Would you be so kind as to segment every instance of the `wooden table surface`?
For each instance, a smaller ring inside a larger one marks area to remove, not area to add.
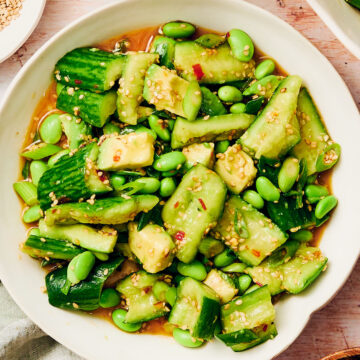
[[[332,302],[323,309],[314,314],[306,328],[298,339],[281,355],[275,360],[317,360],[330,353],[345,348],[360,346],[360,261],[359,261],[347,283]],[[330,60],[347,84],[359,108],[360,108],[360,60],[356,59],[336,38],[309,6],[305,0],[246,0],[269,11],[290,23],[308,39]],[[66,25],[80,16],[90,11],[110,2],[110,0],[48,0],[43,16],[37,28],[29,39],[16,54],[0,65],[0,97],[4,92],[7,86],[14,76],[22,66],[44,42]]]

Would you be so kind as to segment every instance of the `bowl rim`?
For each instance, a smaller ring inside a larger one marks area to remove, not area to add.
[[[73,21],[49,39],[46,43],[42,45],[26,63],[14,78],[8,87],[0,103],[0,118],[3,111],[7,104],[11,100],[14,89],[18,84],[23,76],[37,59],[45,52],[47,48],[84,21],[96,16],[100,13],[104,12],[113,7],[117,7],[121,4],[131,3],[132,0],[119,0],[100,7],[84,15]],[[279,23],[295,36],[312,48],[315,53],[332,68],[334,74],[343,85],[344,89],[352,100],[353,107],[358,111],[353,98],[347,86],[332,64],[327,59],[314,45],[288,23],[269,12],[253,4],[240,0],[228,0],[228,2],[237,3],[241,2],[242,6],[246,6],[271,18]],[[325,300],[317,301],[316,305],[304,318],[302,323],[299,327],[299,331],[295,332],[289,338],[288,344],[272,356],[277,356],[288,348],[302,332],[313,313],[319,310],[328,304],[336,295],[341,289],[347,280],[356,264],[356,260],[344,275],[337,289]],[[84,356],[84,353],[82,353],[72,345],[68,344],[65,345],[65,341],[59,334],[55,334],[46,322],[36,319],[35,323],[45,332],[57,341],[76,353]],[[33,318],[29,315],[30,310],[24,305],[21,297],[12,292],[11,285],[2,275],[2,268],[0,263],[0,278],[2,278],[3,283],[9,293],[25,314],[31,319]],[[360,255],[360,245],[355,258],[358,259]]]
[[[342,27],[338,25],[329,12],[316,0],[307,0],[308,3],[313,9],[330,30],[347,49],[356,57],[360,60],[360,42],[358,43],[349,37]],[[360,14],[360,9],[359,12]]]
[[[46,3],[46,0],[36,0],[36,2],[41,1],[41,2],[35,17],[33,17],[33,21],[24,30],[20,32],[21,36],[17,37],[16,39],[10,48],[10,50],[6,52],[2,55],[0,55],[0,64],[6,60],[10,57],[27,41],[34,31],[40,21],[44,11]],[[9,28],[14,25],[13,22],[21,22],[21,17],[25,15],[24,13],[24,9],[22,9],[18,18],[14,19],[9,25]],[[32,4],[26,5],[24,6],[29,6]],[[6,28],[2,30],[6,31]]]

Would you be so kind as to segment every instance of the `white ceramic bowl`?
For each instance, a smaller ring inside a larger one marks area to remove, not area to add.
[[[12,22],[0,32],[0,63],[9,57],[18,50],[21,46],[28,38],[34,30],[38,23],[42,15],[46,0],[25,0],[23,3],[23,8],[21,9],[20,16]]]
[[[307,0],[311,7],[313,8],[323,21],[338,38],[356,57],[360,59],[360,11],[350,5],[343,0]]]
[[[313,46],[291,27],[266,11],[242,1],[228,0],[184,0],[180,1],[158,0],[124,0],[108,6],[79,20],[59,33],[40,49],[26,64],[11,84],[0,108],[0,145],[2,177],[0,188],[1,205],[0,210],[0,276],[7,289],[24,312],[52,337],[87,359],[123,359],[132,360],[143,358],[156,360],[194,358],[201,360],[217,360],[225,355],[227,359],[267,360],[275,356],[285,349],[295,340],[307,323],[311,314],[329,301],[342,286],[353,268],[360,251],[360,229],[358,225],[360,209],[358,154],[360,127],[359,115],[349,92],[342,80],[331,65]],[[50,83],[52,70],[56,61],[72,48],[93,44],[129,30],[166,22],[172,19],[183,19],[208,28],[223,31],[236,27],[246,30],[259,48],[276,59],[290,73],[300,75],[312,93],[325,119],[330,132],[343,148],[342,158],[337,167],[333,177],[333,189],[340,202],[332,220],[326,229],[321,246],[329,261],[329,268],[312,287],[300,295],[283,298],[276,306],[278,335],[275,339],[244,353],[234,353],[219,342],[213,342],[202,348],[195,350],[183,348],[168,337],[145,335],[139,336],[123,333],[106,321],[78,313],[57,309],[49,305],[46,294],[41,293],[40,287],[44,285],[44,273],[35,261],[20,253],[18,245],[25,237],[25,231],[20,218],[20,205],[12,189],[12,184],[17,178],[19,171],[19,150],[32,113],[37,103]]]

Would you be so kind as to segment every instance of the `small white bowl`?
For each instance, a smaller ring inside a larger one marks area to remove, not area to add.
[[[36,27],[42,15],[45,6],[46,0],[24,0],[22,9],[21,9],[19,17],[15,19],[6,27],[0,32],[0,63],[4,61],[19,49],[32,33]]]
[[[80,19],[57,34],[42,47],[24,66],[10,85],[0,105],[0,165],[2,177],[0,184],[0,278],[16,302],[29,317],[53,338],[87,359],[100,360],[117,359],[136,360],[145,358],[149,360],[182,360],[186,359],[213,360],[224,358],[231,360],[269,360],[287,348],[303,330],[313,312],[326,304],[344,284],[358,258],[360,250],[360,228],[359,224],[360,204],[359,180],[360,176],[359,151],[360,117],[353,100],[344,82],[329,62],[316,48],[289,25],[262,9],[243,1],[233,0],[183,0],[179,1],[159,0],[119,0]],[[285,296],[276,306],[276,324],[279,335],[274,339],[243,353],[235,353],[218,341],[211,342],[205,346],[195,350],[183,348],[169,337],[123,333],[107,321],[84,314],[63,310],[50,306],[46,295],[41,292],[45,274],[37,262],[20,252],[18,244],[26,238],[25,229],[20,218],[21,206],[11,186],[19,174],[19,151],[32,114],[39,100],[50,83],[55,63],[68,51],[74,48],[93,44],[125,32],[166,22],[174,19],[183,19],[203,27],[225,32],[233,28],[240,28],[248,32],[260,49],[278,61],[288,73],[300,75],[313,96],[325,120],[330,133],[342,147],[342,157],[333,174],[333,190],[339,200],[339,204],[323,235],[321,248],[329,260],[328,270],[310,288],[297,296]]]
[[[323,21],[345,46],[358,58],[360,59],[360,11],[347,3],[343,0],[306,0]]]

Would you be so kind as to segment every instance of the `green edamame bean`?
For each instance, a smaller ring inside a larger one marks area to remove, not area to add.
[[[228,249],[225,250],[216,256],[215,255],[214,261],[214,265],[219,268],[221,268],[230,265],[236,258],[236,256]]]
[[[43,217],[43,212],[40,207],[40,205],[34,205],[25,211],[23,215],[23,221],[26,223],[31,223],[37,221],[41,218]]]
[[[157,139],[157,135],[156,132],[151,129],[148,128],[144,126],[140,126],[134,131],[137,133],[146,132],[152,136],[155,140]]]
[[[120,134],[120,128],[112,123],[107,123],[103,128],[103,132],[105,135],[112,134]]]
[[[56,92],[58,96],[62,90],[62,89],[66,86],[61,83],[57,83],[56,88]]]
[[[55,164],[61,157],[70,153],[70,149],[64,149],[51,156],[48,161],[48,165],[50,168],[54,166]]]
[[[256,188],[261,197],[267,201],[272,201],[270,202],[278,201],[280,198],[280,192],[271,182],[268,178],[262,176],[256,179]]]
[[[177,289],[174,287],[170,287],[167,292],[166,291],[165,298],[166,302],[170,304],[173,307],[176,301],[177,295]]]
[[[188,264],[187,264],[180,262],[178,263],[177,268],[178,271],[181,275],[190,277],[199,281],[204,281],[207,275],[207,274],[205,266],[199,261],[195,260]]]
[[[165,141],[170,141],[171,137],[170,133],[168,129],[165,124],[166,124],[164,120],[160,120],[156,115],[150,115],[148,118],[148,122],[151,129],[156,132],[157,136],[161,139]]]
[[[179,169],[184,162],[186,161],[186,157],[185,156],[182,152],[178,151],[174,151],[162,155],[153,163],[153,167],[154,169],[162,172],[172,170]]]
[[[112,312],[112,319],[117,327],[126,332],[135,332],[141,329],[142,324],[141,322],[137,323],[127,323],[126,324],[125,319],[127,312],[127,311],[123,309],[117,309]]]
[[[125,184],[126,180],[126,179],[124,176],[116,174],[111,174],[110,177],[109,182],[110,180],[110,184],[114,189],[115,190],[119,190],[120,187]]]
[[[31,162],[30,167],[30,172],[33,184],[37,186],[41,177],[48,168],[48,165],[44,162],[40,160],[35,160]]]
[[[43,141],[48,144],[56,144],[61,139],[62,133],[62,129],[60,115],[58,114],[52,114],[48,116],[47,116],[43,122],[41,124],[39,130],[40,136]]]
[[[313,184],[306,186],[305,190],[305,194],[308,200],[311,204],[315,203],[319,201],[330,194],[327,188],[323,186],[319,185],[311,185]]]
[[[238,284],[239,293],[241,294],[245,293],[245,292],[249,287],[252,281],[252,279],[249,275],[245,274],[240,276],[239,276],[237,280]]]
[[[166,297],[165,295],[170,288],[170,286],[163,281],[156,281],[152,289],[155,297],[158,301],[166,302]]]
[[[230,112],[234,114],[238,114],[245,113],[246,111],[246,104],[242,103],[234,103],[230,108]]]
[[[227,85],[220,87],[218,91],[218,97],[223,101],[229,103],[234,103],[239,102],[242,100],[243,96],[240,90],[233,86]]]
[[[108,289],[104,289],[102,293],[100,298],[99,305],[103,308],[108,308],[116,306],[120,303],[120,295],[116,290],[111,288],[106,288]]]
[[[175,38],[184,38],[191,37],[195,32],[195,26],[189,23],[183,22],[170,22],[166,24],[165,24],[162,29],[164,35],[168,37]]]
[[[233,55],[239,60],[244,62],[248,62],[252,59],[254,52],[254,46],[252,41],[248,34],[241,30],[237,29],[232,29],[228,34],[228,42],[231,48]]]
[[[244,294],[248,294],[260,288],[260,285],[256,284],[253,285],[249,288],[246,290]]]
[[[308,242],[312,240],[313,239],[313,235],[311,231],[303,229],[294,233],[290,233],[290,238],[301,242]]]
[[[259,80],[260,79],[264,78],[264,77],[273,73],[275,69],[275,63],[274,61],[270,59],[267,59],[263,61],[256,67],[255,72],[255,78]]]
[[[74,257],[70,262],[67,269],[67,278],[73,285],[78,283],[86,278],[95,264],[95,257],[90,251],[86,251]]]
[[[180,170],[179,168],[179,170],[175,170],[165,171],[160,174],[164,177],[172,177],[178,174]]]
[[[38,228],[32,228],[29,233],[29,235],[40,236],[40,229]]]
[[[264,201],[263,199],[256,191],[252,190],[246,190],[243,194],[243,199],[251,205],[257,209],[262,209],[264,206]]]
[[[297,179],[300,171],[300,166],[299,161],[297,158],[293,157],[288,157],[283,163],[279,172],[278,177],[278,184],[281,191],[285,193],[291,190]]]
[[[174,328],[173,332],[173,336],[176,342],[185,347],[192,348],[194,348],[199,347],[203,345],[203,342],[192,337],[189,331],[187,330],[183,330],[179,328]]]
[[[162,197],[168,197],[172,195],[176,188],[176,184],[174,179],[170,177],[165,177],[167,178],[162,179],[160,183],[160,190],[159,192]]]
[[[337,200],[333,195],[330,195],[320,200],[316,206],[315,210],[315,214],[316,218],[320,219],[324,217],[326,215],[333,209],[336,207],[338,201]]]
[[[235,273],[240,273],[244,272],[244,271],[247,267],[247,265],[243,263],[233,263],[229,265],[225,267],[224,266],[221,270],[224,272]]]
[[[224,153],[227,149],[229,147],[230,143],[228,140],[224,140],[222,141],[216,142],[215,147],[215,153]]]
[[[143,194],[151,194],[156,192],[160,187],[160,182],[157,178],[153,177],[144,177],[135,180],[136,183],[139,183],[144,185],[142,189],[139,192]]]

